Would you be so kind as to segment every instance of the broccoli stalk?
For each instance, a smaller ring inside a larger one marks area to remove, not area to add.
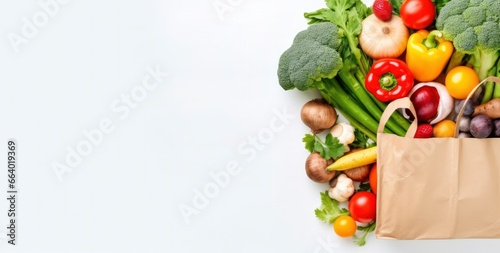
[[[456,50],[448,66],[448,70],[465,62],[469,66],[475,70],[481,80],[489,76],[498,76],[497,66],[500,56],[500,17],[498,14],[500,11],[500,1],[496,0],[486,0],[482,1],[474,0],[451,0],[442,7],[436,20],[436,28],[442,31],[445,39],[452,41]],[[490,82],[486,86],[483,102],[489,100],[492,96],[495,89],[494,84]]]

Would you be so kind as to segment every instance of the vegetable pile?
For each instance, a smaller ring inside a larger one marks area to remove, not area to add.
[[[500,85],[489,81],[480,92],[478,101],[465,100],[481,81],[490,76],[500,76],[500,0],[375,0],[372,6],[367,6],[360,0],[325,0],[326,7],[303,14],[309,26],[304,30],[297,33],[290,47],[284,51],[280,58],[277,72],[280,86],[285,90],[297,89],[303,91],[314,89],[319,92],[319,97],[304,104],[301,111],[301,119],[310,130],[302,139],[309,154],[305,163],[306,176],[318,183],[325,184],[329,189],[321,193],[321,206],[315,210],[316,216],[326,223],[332,224],[334,232],[342,238],[354,237],[357,244],[361,246],[365,244],[367,235],[375,229],[377,181],[376,151],[378,127],[382,113],[391,101],[408,96],[415,107],[417,115],[408,115],[405,110],[395,112],[386,123],[384,132],[404,137],[415,116],[418,121],[418,128],[414,138],[454,138],[457,126],[460,131],[459,137],[487,138],[500,136]],[[462,108],[464,112],[458,123],[457,116]],[[345,121],[339,121],[339,114],[345,117]]]

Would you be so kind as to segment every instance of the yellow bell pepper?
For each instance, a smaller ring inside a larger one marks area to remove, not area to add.
[[[408,40],[406,55],[406,63],[413,75],[415,79],[421,82],[433,81],[441,74],[449,60],[454,50],[453,43],[442,38],[442,32],[435,30],[431,32],[424,30],[419,30],[411,35]]]

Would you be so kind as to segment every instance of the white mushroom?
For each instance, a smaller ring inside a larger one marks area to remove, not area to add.
[[[329,190],[329,194],[330,198],[334,199],[340,202],[343,202],[348,200],[354,193],[354,187],[353,180],[349,178],[344,174],[340,174],[335,180],[336,180],[336,184],[332,185]]]
[[[355,138],[354,132],[355,130],[353,126],[352,127],[349,123],[343,122],[337,123],[339,124],[334,125],[330,131],[330,132],[333,137],[337,137],[340,143],[344,144],[344,145],[347,149],[347,151],[349,151],[349,147],[348,145],[354,142]]]

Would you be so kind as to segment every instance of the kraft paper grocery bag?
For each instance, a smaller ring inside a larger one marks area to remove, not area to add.
[[[382,132],[388,117],[398,108],[410,109],[416,116],[411,100],[404,98],[392,102],[384,112],[377,135],[378,155],[377,159],[378,179],[377,213],[375,234],[377,238],[396,239],[440,239],[463,238],[500,238],[500,138],[477,139],[473,138],[457,138],[458,128],[454,138],[439,138],[417,139],[413,138],[417,125],[415,119],[405,137],[388,134]],[[467,99],[471,99],[485,81],[500,82],[499,78],[488,78],[476,87]],[[460,120],[463,111],[463,107],[457,118]]]

